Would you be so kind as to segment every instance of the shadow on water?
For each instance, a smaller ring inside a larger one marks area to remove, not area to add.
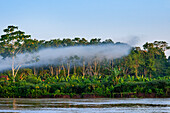
[[[170,110],[170,98],[166,98],[144,99],[127,98],[121,99],[99,98],[95,99],[48,99],[36,99],[12,98],[0,98],[0,111],[1,113],[6,112],[10,113],[27,112],[40,112],[44,113],[51,112],[96,112],[139,112],[143,111],[148,112],[169,112]]]

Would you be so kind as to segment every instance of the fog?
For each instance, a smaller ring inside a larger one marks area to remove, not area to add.
[[[131,48],[129,45],[125,44],[103,44],[101,45],[96,45],[80,46],[76,46],[57,48],[51,48],[41,49],[40,51],[32,53],[18,54],[15,58],[15,67],[18,68],[16,67],[20,65],[23,67],[28,67],[37,66],[37,67],[49,65],[58,65],[62,63],[66,63],[72,56],[72,60],[76,61],[77,64],[82,64],[82,60],[91,60],[94,58],[98,58],[96,59],[101,60],[105,58],[108,59],[114,59],[123,57],[128,55],[131,49]],[[2,59],[2,56],[0,59],[0,71],[6,70],[7,69],[11,69],[12,63],[12,59],[10,58]],[[78,60],[73,58],[74,56],[78,56],[80,59]],[[34,61],[37,60],[36,62]]]

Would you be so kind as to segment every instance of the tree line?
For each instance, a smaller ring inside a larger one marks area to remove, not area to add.
[[[37,92],[37,88],[35,87],[40,87],[40,85],[44,84],[44,89],[47,94],[63,94],[74,92],[75,94],[86,93],[104,94],[111,95],[115,92],[119,93],[122,92],[127,92],[125,88],[119,91],[121,85],[128,84],[132,84],[132,82],[137,82],[133,88],[128,91],[133,92],[140,90],[140,92],[149,92],[147,88],[142,89],[143,86],[138,85],[138,82],[143,82],[147,87],[146,82],[151,82],[157,80],[163,80],[166,85],[165,87],[161,86],[161,88],[156,85],[159,85],[159,81],[155,84],[158,89],[150,88],[150,92],[159,92],[161,95],[160,91],[168,93],[169,89],[167,84],[169,84],[170,70],[170,57],[166,58],[165,51],[170,49],[167,42],[163,41],[156,41],[152,43],[147,42],[143,45],[143,49],[139,47],[133,47],[129,55],[120,58],[114,59],[108,59],[98,60],[97,58],[93,58],[93,60],[86,62],[78,56],[72,56],[67,59],[66,63],[62,63],[54,65],[46,65],[39,67],[22,68],[20,64],[16,66],[14,63],[17,55],[29,52],[36,52],[42,49],[47,48],[58,48],[83,45],[84,46],[90,45],[111,44],[125,44],[120,42],[114,42],[110,39],[106,39],[105,42],[98,38],[94,38],[89,41],[84,38],[79,38],[77,37],[73,39],[66,38],[62,39],[54,39],[47,41],[43,40],[31,39],[31,35],[25,35],[25,32],[18,30],[18,26],[9,26],[4,30],[5,34],[1,35],[0,42],[0,54],[2,57],[4,59],[9,57],[12,58],[12,63],[11,70],[7,70],[0,73],[2,85],[1,86],[2,90],[5,86],[7,89],[1,91],[11,92],[9,86],[16,87],[12,85],[17,83],[16,88],[17,92],[19,87],[28,86],[29,88],[23,88],[25,95],[31,95],[36,93],[28,94],[32,91]],[[76,65],[76,61],[81,61],[81,65]],[[57,89],[51,89],[53,84]],[[34,59],[33,63],[34,62],[38,61],[38,59]],[[3,76],[6,76],[6,80],[3,79]],[[83,91],[79,93],[78,89],[81,90]],[[63,87],[69,90],[65,91]],[[42,94],[42,90],[38,88],[40,91]],[[30,89],[30,91],[27,92],[27,89]],[[102,77],[104,81],[102,83]],[[6,87],[4,84],[5,81]],[[32,97],[36,97],[35,95]]]

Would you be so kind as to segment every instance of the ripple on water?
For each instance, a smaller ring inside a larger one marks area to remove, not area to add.
[[[134,113],[139,112],[137,113],[146,112],[169,112],[170,110],[170,98],[162,99],[164,98],[147,99],[133,98],[115,99],[107,98],[87,99],[27,99],[21,98],[23,99],[18,98],[14,99],[6,98],[0,98],[0,112],[10,112],[15,113],[19,112],[30,113],[45,113],[58,112],[65,113],[63,112],[83,113],[102,112],[100,113],[123,112],[129,112]]]

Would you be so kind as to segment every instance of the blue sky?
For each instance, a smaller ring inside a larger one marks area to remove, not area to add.
[[[114,41],[130,42],[137,45],[141,46],[146,42],[152,42],[156,40],[164,40],[170,43],[170,0],[0,0],[0,34],[3,34],[3,29],[10,25],[15,25],[19,26],[19,28],[27,33],[32,35],[32,38],[49,40],[55,38],[65,38],[84,37],[88,39],[93,38],[100,38],[103,40],[107,38],[111,38]],[[135,37],[139,37],[136,40]]]

